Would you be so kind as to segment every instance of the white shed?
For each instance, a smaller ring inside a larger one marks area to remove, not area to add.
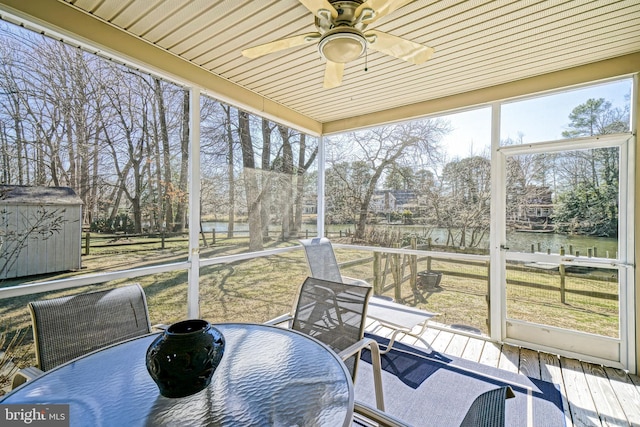
[[[81,269],[82,201],[70,187],[44,187],[0,185],[0,279],[13,278],[40,274]]]

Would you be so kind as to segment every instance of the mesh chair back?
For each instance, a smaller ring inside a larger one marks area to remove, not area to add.
[[[138,283],[111,290],[93,292],[29,303],[32,319],[37,361],[40,369],[46,371],[75,358],[108,345],[131,338],[149,333],[151,329],[145,295]]]
[[[371,286],[360,284],[347,284],[310,277],[308,277],[301,287],[295,311],[292,328],[312,336],[327,345],[338,353],[363,338],[366,315],[366,309],[372,290]],[[344,361],[354,380],[357,367],[357,362],[360,357],[359,353]]]
[[[496,389],[485,392],[475,399],[462,422],[460,427],[505,427],[505,400],[515,396],[509,385]]]
[[[326,238],[313,238],[311,239],[305,239],[300,241],[304,248],[311,275],[313,277],[336,282],[343,282],[338,264],[330,241]]]

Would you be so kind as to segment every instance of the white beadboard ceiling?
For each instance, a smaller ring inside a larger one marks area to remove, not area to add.
[[[316,31],[313,14],[297,0],[60,0],[67,6],[81,10],[130,34],[191,62],[229,81],[287,107],[319,123],[333,122],[493,86],[600,61],[640,51],[640,1],[571,0],[469,1],[447,0],[440,1],[416,0],[374,23],[370,27],[428,45],[436,49],[432,59],[421,65],[413,65],[371,50],[364,57],[346,65],[342,85],[333,89],[323,89],[324,60],[319,56],[315,43],[251,60],[240,55],[242,49],[293,35]]]

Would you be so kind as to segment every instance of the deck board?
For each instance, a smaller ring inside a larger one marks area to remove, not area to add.
[[[470,338],[462,335],[455,334],[452,338],[450,342],[445,351],[446,354],[457,357],[461,357]]]
[[[445,353],[448,346],[452,339],[454,335],[452,332],[444,331],[440,331],[438,335],[435,340],[431,344],[432,348],[436,351],[441,353]]]
[[[558,385],[562,396],[562,401],[565,418],[565,422],[566,426],[573,426],[572,417],[564,380],[560,364],[560,360],[558,356],[547,353],[540,353],[539,355],[541,379]]]
[[[520,374],[528,376],[535,379],[541,379],[540,364],[540,357],[537,351],[521,348],[520,350],[520,354],[518,371]]]
[[[498,364],[498,368],[510,372],[517,373],[519,369],[520,349],[516,346],[504,344],[502,347],[500,356]]]
[[[609,368],[604,368],[604,369],[614,393],[622,408],[630,425],[636,426],[640,426],[640,389],[633,382],[631,378],[624,370]]]
[[[601,426],[602,424],[598,416],[596,408],[590,393],[588,383],[581,364],[578,360],[561,357],[562,372],[565,383],[565,387],[570,406],[571,413],[574,426],[578,427],[589,426]]]
[[[474,338],[470,338],[468,342],[462,355],[462,358],[476,362],[479,362],[486,341],[480,339]]]
[[[582,362],[582,365],[592,398],[595,404],[598,414],[603,425],[608,426],[628,426],[629,423],[611,385],[603,367],[587,363]]]
[[[479,360],[479,363],[490,366],[494,367],[498,367],[498,365],[501,353],[501,346],[495,343],[490,342],[486,342],[483,348],[483,351]]]
[[[517,372],[530,377],[556,383],[560,389],[567,427],[640,426],[640,378],[635,375],[629,375],[623,370],[605,367],[555,355],[506,344],[502,345],[466,335],[434,328],[427,328],[421,340],[408,336],[401,337],[398,341],[424,348],[428,342],[434,350],[512,372]],[[381,328],[373,322],[367,325],[367,331],[388,337],[393,331],[388,328]]]

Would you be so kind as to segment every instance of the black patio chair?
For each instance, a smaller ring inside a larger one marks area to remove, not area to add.
[[[343,360],[355,383],[360,351],[365,348],[370,348],[372,359],[376,405],[378,409],[384,410],[384,404],[381,375],[380,351],[377,342],[372,339],[364,337],[367,304],[372,292],[372,287],[368,285],[336,282],[312,277],[308,277],[302,284],[292,312],[267,322],[269,324],[281,324],[287,321],[290,328],[304,333],[324,343],[337,353]]]

